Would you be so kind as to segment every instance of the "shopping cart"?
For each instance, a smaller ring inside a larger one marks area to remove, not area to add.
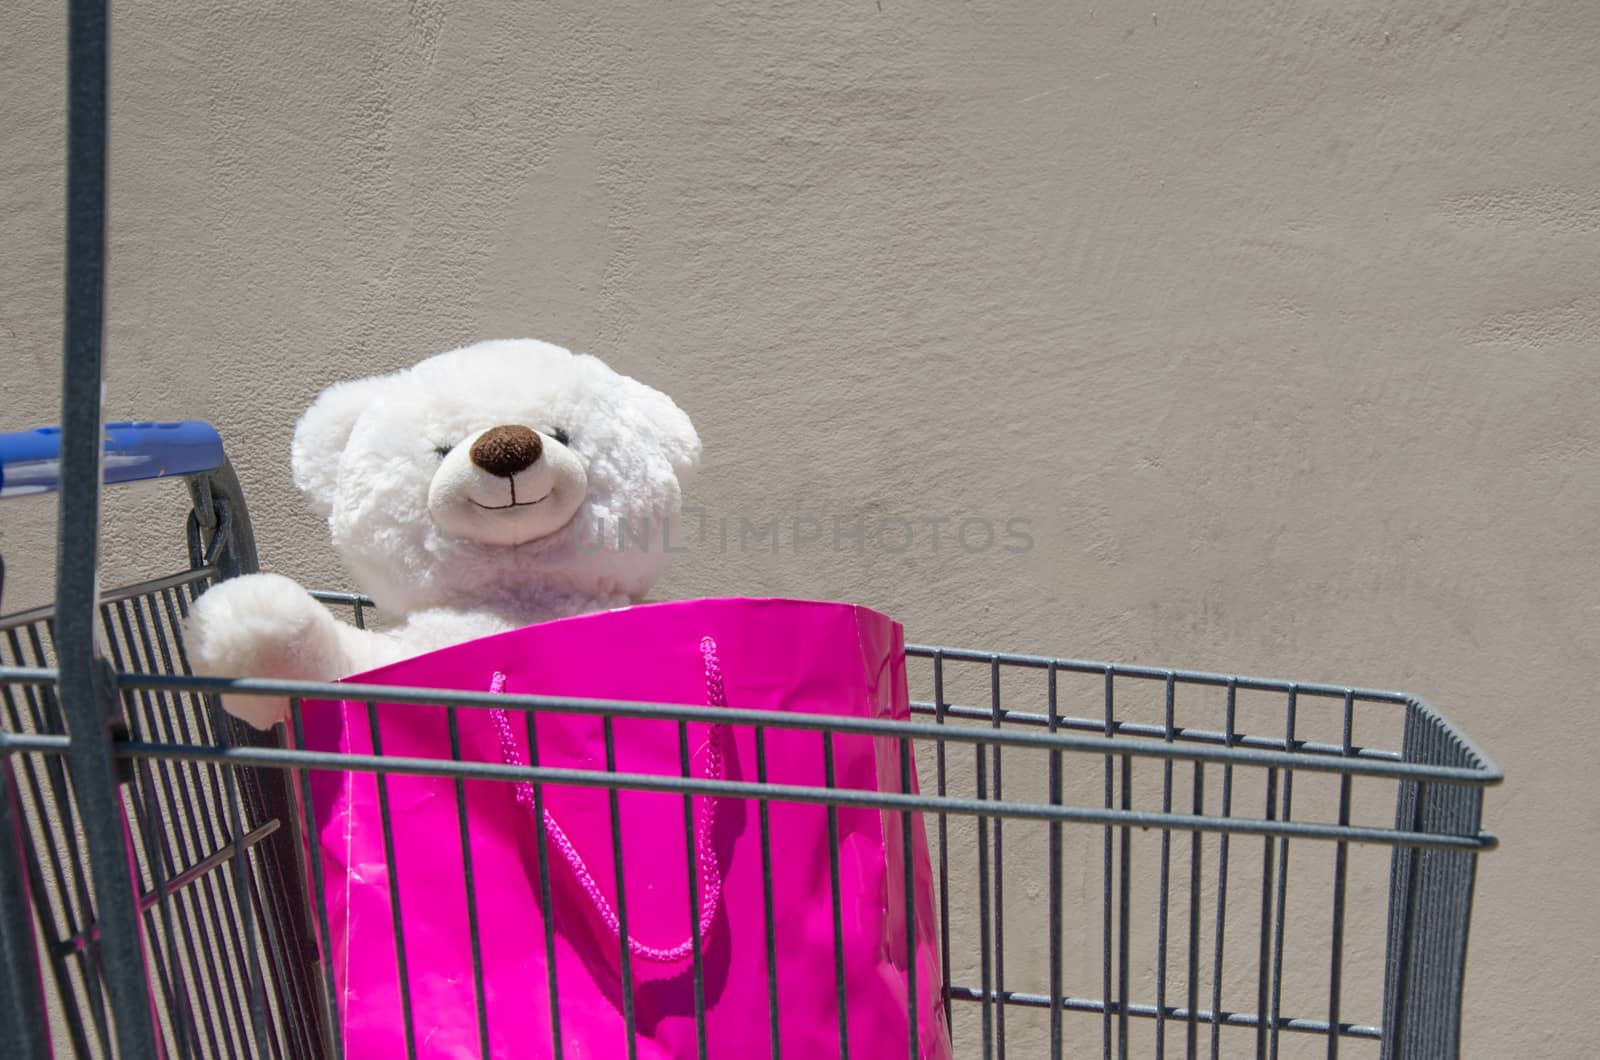
[[[924,795],[883,805],[921,811],[932,835],[946,1016],[960,1057],[1370,1056],[1433,1059],[1457,1056],[1476,856],[1495,842],[1479,828],[1484,789],[1501,775],[1472,743],[1420,700],[1396,693],[995,652],[909,647],[913,721],[881,730],[913,744]],[[100,399],[104,186],[104,15],[99,4],[74,2],[71,47],[68,287],[62,429],[0,438],[0,494],[60,492],[56,604],[0,619],[0,1055],[323,1058],[338,1055],[337,1010],[319,957],[329,930],[317,894],[316,844],[302,844],[295,804],[313,767],[384,770],[384,762],[314,755],[238,725],[216,707],[223,688],[344,699],[338,686],[194,679],[186,666],[179,620],[207,585],[258,567],[246,501],[216,432],[204,424],[103,426]],[[102,487],[155,479],[183,484],[184,498],[151,496],[147,518],[181,526],[188,563],[177,571],[115,572],[122,587],[101,593],[97,543]],[[766,785],[750,801],[840,802],[843,794]],[[372,605],[355,594],[324,592],[321,599],[362,625]],[[678,778],[685,794],[716,792],[717,781]],[[449,696],[396,690],[394,698],[450,705]],[[776,985],[755,1020],[772,1019],[784,996]],[[466,776],[471,764],[439,762],[439,775]],[[582,782],[618,787],[618,776],[596,770]],[[529,709],[563,709],[564,701],[527,700]]]
[[[925,796],[913,800],[931,822],[948,1012],[960,1056],[1278,1056],[1351,1054],[1435,1058],[1455,1055],[1476,854],[1493,843],[1479,828],[1483,787],[1499,778],[1484,756],[1423,703],[1390,693],[998,653],[910,647],[914,723],[877,723],[915,742]],[[116,480],[168,476],[186,483],[189,512],[170,506],[174,531],[183,522],[190,565],[104,594],[92,612],[105,658],[72,658],[67,613],[46,607],[0,619],[6,793],[0,847],[6,1055],[148,1056],[153,1034],[171,1057],[334,1056],[331,998],[316,955],[328,929],[306,887],[293,795],[310,796],[307,767],[331,763],[236,724],[214,706],[219,682],[188,678],[178,622],[209,583],[256,567],[248,512],[215,430],[192,424],[110,426],[104,442]],[[0,437],[1,493],[52,489],[58,433]],[[335,686],[237,682],[314,698],[350,695]],[[320,595],[362,624],[371,604],[353,593]],[[407,700],[449,704],[449,697],[410,691]],[[773,786],[771,800],[818,797]],[[714,792],[715,782],[683,782],[684,791]],[[443,762],[441,776],[468,769]]]

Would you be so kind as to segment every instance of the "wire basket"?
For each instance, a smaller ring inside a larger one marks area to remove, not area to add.
[[[1499,775],[1474,746],[1422,702],[1397,693],[982,651],[910,646],[911,723],[878,722],[914,744],[922,796],[902,797],[929,822],[940,923],[944,995],[957,1056],[1145,1056],[1456,1055],[1476,854],[1494,842],[1479,830],[1483,789]],[[337,1056],[330,989],[318,957],[327,932],[308,890],[294,797],[308,797],[310,767],[385,768],[381,762],[334,763],[239,725],[215,707],[216,690],[258,687],[310,698],[354,695],[348,687],[190,678],[178,625],[195,597],[214,581],[255,568],[245,501],[216,441],[199,460],[216,466],[184,475],[192,507],[184,528],[190,568],[104,594],[95,613],[105,657],[90,686],[104,696],[105,769],[82,773],[63,700],[68,688],[53,608],[0,619],[7,835],[0,858],[10,1010],[33,1018],[8,1021],[21,1057],[48,1045],[83,1057],[127,1054],[118,999],[131,997],[167,1056]],[[92,862],[97,835],[132,869],[129,890],[106,888]],[[768,786],[747,794],[752,805],[800,799],[844,805],[848,795]],[[372,605],[352,593],[318,594],[349,621],[365,625]],[[105,938],[112,925],[135,934],[135,960],[111,960]],[[414,702],[454,703],[447,694],[392,691]],[[813,718],[817,731],[845,731],[839,719]],[[673,707],[638,708],[678,719]],[[597,770],[591,783],[619,785]]]

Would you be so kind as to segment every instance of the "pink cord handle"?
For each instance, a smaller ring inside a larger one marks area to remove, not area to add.
[[[697,935],[671,948],[652,947],[638,941],[630,933],[627,942],[631,954],[658,962],[675,962],[691,956],[696,936],[703,944],[720,904],[722,881],[712,842],[717,800],[711,796],[696,827],[696,855],[700,892],[700,918]],[[558,851],[572,870],[612,935],[621,939],[620,920],[575,847],[547,809],[542,813],[546,831]],[[708,636],[701,639],[700,648],[704,660],[708,706],[726,707],[725,689],[714,639]],[[491,713],[499,734],[503,761],[510,765],[525,765],[515,743],[507,712],[496,707]],[[721,743],[722,724],[715,724],[709,727],[705,778],[721,781],[724,771]],[[534,805],[532,784],[523,781],[515,783],[516,801],[532,813]],[[493,675],[490,692],[505,693],[506,676],[498,671]]]

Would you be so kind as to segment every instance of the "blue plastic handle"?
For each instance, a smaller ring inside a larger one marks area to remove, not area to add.
[[[208,423],[194,420],[168,423],[124,422],[105,424],[104,478],[107,484],[154,479],[213,471],[220,466],[225,456],[219,432]],[[59,482],[60,428],[44,427],[31,430],[0,434],[0,498],[55,491]]]

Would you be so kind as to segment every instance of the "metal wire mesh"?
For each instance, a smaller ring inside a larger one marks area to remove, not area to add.
[[[767,809],[782,801],[883,811],[908,830],[922,813],[933,852],[947,1015],[957,1056],[1454,1056],[1473,868],[1490,839],[1479,832],[1482,786],[1497,776],[1471,745],[1423,704],[1398,694],[996,653],[915,646],[907,650],[913,713],[911,724],[721,712],[723,722],[765,731],[781,724],[814,732],[821,751],[861,734],[901,742],[922,796],[712,780],[689,775],[644,778],[616,772],[614,755],[594,771],[456,761],[423,761],[298,751],[240,728],[214,707],[217,684],[188,677],[177,621],[217,570],[200,567],[109,595],[101,605],[101,631],[130,727],[116,748],[128,778],[120,792],[139,895],[137,903],[97,902],[86,872],[73,787],[60,759],[66,736],[56,703],[48,611],[13,616],[0,626],[7,784],[20,811],[22,856],[43,993],[57,1050],[90,1057],[115,1055],[104,980],[131,973],[146,984],[167,1056],[338,1056],[337,1006],[317,955],[329,946],[317,843],[301,845],[294,798],[311,805],[313,771],[344,768],[386,776],[451,776],[458,796],[469,779],[604,787],[742,798],[765,841]],[[498,695],[493,704],[512,712],[563,711],[702,722],[709,710]],[[445,705],[454,713],[488,707],[487,695],[243,682],[235,688]],[[143,969],[108,968],[96,962],[98,922],[119,915],[139,918],[148,961]],[[329,606],[364,625],[370,604],[354,594],[322,593]],[[763,1019],[775,1022],[783,991],[774,975]],[[396,915],[397,954],[404,961],[404,919]],[[841,1013],[848,1007],[841,969],[835,968]]]
[[[131,778],[121,791],[128,843],[136,869],[137,913],[144,929],[152,1000],[169,1056],[221,1057],[313,1055],[318,1021],[308,976],[316,955],[295,944],[304,900],[293,871],[295,838],[279,794],[252,772],[173,760],[131,761]],[[77,1056],[112,1056],[113,1047],[96,958],[99,925],[70,781],[61,755],[52,749],[7,756],[7,780],[29,837],[21,848],[57,1043]],[[186,673],[177,624],[196,593],[215,575],[204,568],[112,593],[101,605],[102,635],[112,665],[127,673]],[[220,714],[199,694],[124,687],[122,698],[132,740],[248,746],[263,740]],[[7,735],[63,739],[66,732],[53,682],[11,681],[0,686]],[[16,615],[0,624],[0,664],[36,671],[54,664],[49,611]],[[114,908],[107,916],[135,912]]]

